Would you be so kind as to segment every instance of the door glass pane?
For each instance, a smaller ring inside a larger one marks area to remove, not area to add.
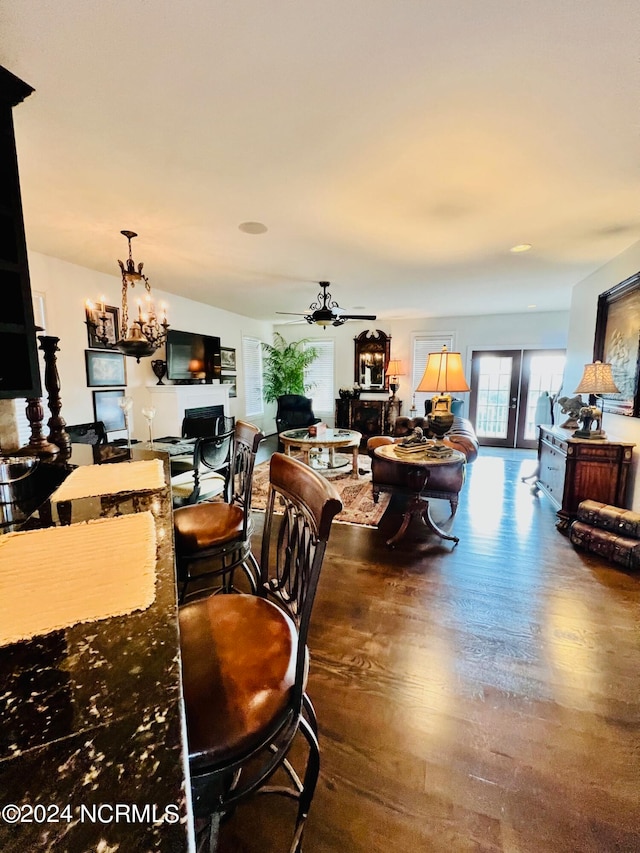
[[[566,357],[564,354],[540,355],[531,356],[528,390],[526,405],[526,414],[524,439],[537,439],[536,425],[542,423],[551,424],[550,397],[558,392],[561,386]]]
[[[479,370],[476,421],[475,427],[478,437],[507,438],[510,392],[513,361],[512,357],[480,356],[479,361]]]

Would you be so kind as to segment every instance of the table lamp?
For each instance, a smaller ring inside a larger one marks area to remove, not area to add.
[[[427,362],[423,376],[415,390],[419,392],[436,392],[432,399],[432,409],[428,417],[430,428],[440,442],[451,428],[454,417],[451,411],[451,392],[462,392],[471,390],[465,379],[460,352],[448,352],[446,345],[442,347],[442,351],[429,354]]]
[[[387,377],[389,377],[389,386],[392,392],[392,396],[390,398],[390,402],[396,402],[396,392],[399,386],[399,376],[403,374],[402,364],[400,360],[396,359],[391,359],[388,364],[387,368],[385,372]]]
[[[589,364],[585,364],[582,378],[574,393],[585,393],[595,395],[621,393],[613,378],[611,363],[596,362]],[[607,434],[601,429],[602,417],[602,410],[594,406],[586,406],[580,409],[579,418],[582,423],[582,427],[573,433],[573,437],[604,440]],[[594,420],[597,425],[593,430],[591,425]]]

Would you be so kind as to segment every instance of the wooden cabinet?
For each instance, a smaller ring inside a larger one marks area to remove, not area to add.
[[[558,510],[558,529],[565,531],[576,516],[579,502],[589,499],[624,508],[626,504],[628,477],[634,443],[604,440],[572,438],[572,431],[556,427],[540,426],[539,431],[538,457],[539,465],[536,483],[533,488],[544,492]]]
[[[393,406],[387,397],[381,400],[347,399],[337,399],[335,410],[335,424],[337,428],[350,429],[360,432],[364,439],[376,435],[386,435],[391,434],[391,418]],[[399,411],[401,402],[395,403]]]
[[[2,312],[0,318],[0,399],[40,397],[41,393],[40,377],[23,220],[13,122],[12,109],[34,90],[29,86],[0,66],[0,291],[2,295]]]

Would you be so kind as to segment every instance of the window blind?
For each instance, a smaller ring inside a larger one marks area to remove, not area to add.
[[[263,391],[262,346],[260,340],[250,337],[242,337],[242,344],[243,374],[245,399],[245,412],[247,416],[255,416],[264,414]]]
[[[31,434],[31,426],[26,415],[26,409],[27,403],[26,399],[16,399],[14,402],[16,423],[20,447],[24,447],[29,441]],[[47,422],[48,414],[45,409],[45,417],[43,421],[43,433],[46,437],[48,431],[47,426]]]
[[[415,395],[416,416],[424,416],[425,410],[424,404],[426,400],[432,397],[434,392],[414,392],[424,373],[429,353],[441,351],[445,344],[448,350],[453,349],[453,335],[421,335],[414,338],[413,345],[412,383],[410,391],[412,399]]]
[[[311,340],[305,344],[305,349],[314,348],[318,351],[318,357],[305,371],[304,378],[305,386],[310,386],[308,394],[313,401],[313,410],[315,415],[333,415],[335,398],[334,383],[334,340]]]

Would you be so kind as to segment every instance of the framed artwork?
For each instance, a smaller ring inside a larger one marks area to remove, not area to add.
[[[639,371],[640,363],[640,271],[599,296],[594,347],[594,361],[598,360],[612,365],[612,372],[616,385],[620,390],[620,394],[607,394],[597,397],[603,411],[627,416],[640,417]]]
[[[90,308],[86,306],[86,319],[88,339],[88,347],[96,349],[111,349],[115,348],[116,343],[119,338],[119,309],[114,306],[104,305],[105,327],[105,331],[108,339],[107,343],[103,343],[98,340],[96,336],[98,327],[101,327],[102,322],[100,319],[103,313],[99,307]]]
[[[126,385],[126,371],[124,355],[118,352],[85,350],[87,385],[91,387],[120,386]]]
[[[236,372],[236,349],[221,347],[221,370],[224,372]]]
[[[118,400],[125,396],[124,388],[109,390],[93,391],[94,420],[103,422],[107,432],[125,429],[125,421],[124,412],[118,404]]]
[[[220,380],[221,384],[229,386],[229,397],[234,399],[237,395],[236,376],[221,376]]]

